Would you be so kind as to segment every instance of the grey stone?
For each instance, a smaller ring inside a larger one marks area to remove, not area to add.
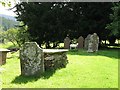
[[[58,68],[66,67],[67,63],[68,63],[67,56],[66,52],[69,50],[63,49],[58,49],[60,50],[54,49],[43,49],[44,54],[44,58],[45,70],[48,69],[53,69],[54,70]]]
[[[99,39],[99,38],[95,32],[94,34],[90,35],[90,37],[88,41],[88,51],[86,52],[94,52],[98,51]]]
[[[64,48],[66,49],[70,49],[70,45],[71,39],[70,41],[69,37],[66,37],[64,40]]]
[[[83,48],[84,46],[84,39],[81,35],[78,39],[78,44],[77,48],[80,49],[78,48]]]
[[[85,38],[84,45],[84,47],[87,51],[88,47],[88,46],[91,34],[87,34],[89,35]]]
[[[93,46],[93,51],[98,51],[99,42],[99,38],[97,34],[95,32],[93,35],[93,41],[94,39]]]
[[[33,75],[37,76],[44,72],[44,62],[43,55],[44,57],[43,51],[36,42],[26,42],[22,47],[20,50],[20,56],[21,70],[21,75],[28,76],[32,76]]]
[[[88,51],[86,52],[94,52],[93,49],[93,44],[94,40],[93,39],[93,35],[91,35],[88,41]]]

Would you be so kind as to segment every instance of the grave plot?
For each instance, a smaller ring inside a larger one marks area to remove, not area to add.
[[[41,49],[37,43],[35,42],[26,42],[20,50],[20,55],[21,71],[21,75],[28,76],[36,75],[40,75],[41,73],[45,72],[45,69],[55,69],[59,68],[64,67],[66,66],[68,62],[66,52],[69,50],[65,49]]]

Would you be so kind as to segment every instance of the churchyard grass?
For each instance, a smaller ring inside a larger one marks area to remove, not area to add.
[[[26,77],[20,76],[20,68],[19,51],[14,53],[8,53],[7,57],[7,61],[5,65],[1,66],[0,73],[1,71],[0,77],[2,77],[2,88],[118,88],[118,53],[117,49],[109,49],[107,50],[100,50],[96,53],[88,53],[84,50],[70,50],[67,55],[69,63],[67,64],[66,68],[62,68],[55,71],[47,71],[42,75],[39,77]]]

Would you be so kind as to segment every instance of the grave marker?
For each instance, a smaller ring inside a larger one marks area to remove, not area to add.
[[[64,48],[66,49],[70,49],[70,45],[71,39],[70,41],[69,37],[66,37],[64,40]]]
[[[80,48],[83,48],[84,44],[84,39],[81,35],[78,39],[78,47],[77,45],[78,49]]]

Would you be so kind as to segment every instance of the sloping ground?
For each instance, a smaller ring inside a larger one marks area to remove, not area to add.
[[[68,58],[69,62],[66,68],[64,68],[54,71],[47,71],[42,75],[39,77],[24,77],[20,76],[20,61],[18,57],[19,56],[19,52],[13,53],[9,53],[8,55],[7,62],[5,65],[1,66],[2,70],[2,72],[0,76],[2,76],[2,87],[5,88],[118,88],[118,51],[116,50],[99,50],[99,52],[97,53],[87,53],[86,51],[82,50],[77,51],[73,50],[68,52]]]

